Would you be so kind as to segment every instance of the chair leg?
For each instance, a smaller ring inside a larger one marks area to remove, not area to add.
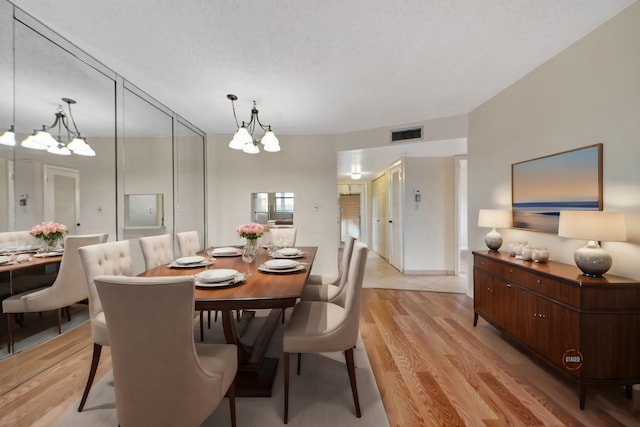
[[[231,423],[232,427],[236,427],[236,416],[235,393],[235,379],[231,384],[227,392],[227,394],[229,401],[230,409]]]
[[[93,348],[92,363],[90,369],[89,375],[78,410],[78,412],[82,412],[94,379],[97,369],[100,358],[102,347],[101,345],[94,343]]]
[[[208,329],[212,328],[211,327],[211,310],[209,310],[207,311],[208,315]]]
[[[356,411],[356,415],[359,419],[361,416],[361,412],[360,408],[358,395],[356,382],[355,367],[353,355],[353,348],[350,348],[345,351],[345,358],[349,375],[354,402]]]
[[[218,320],[218,316],[219,310],[215,310],[214,317],[214,322],[217,322]]]
[[[71,321],[70,308],[68,305],[66,308],[65,306],[66,315],[67,313],[67,319],[69,323]]]
[[[204,312],[202,311],[200,311],[200,317],[199,321],[200,329],[200,341],[203,342],[204,340],[204,332],[203,327],[204,329],[204,323],[203,318]]]
[[[284,355],[284,424],[288,424],[288,412],[289,390],[289,381],[290,359],[290,353],[285,352]]]
[[[62,314],[62,308],[58,308],[57,311],[58,329],[58,333],[60,336],[61,332]]]
[[[297,363],[298,361],[297,368],[297,375],[300,375],[301,373],[301,353],[299,353],[297,354],[298,358]]]
[[[7,318],[7,328],[8,336],[7,334],[8,342],[8,353],[12,353],[14,350],[14,337],[15,319],[15,315],[12,313],[8,313],[6,314]]]

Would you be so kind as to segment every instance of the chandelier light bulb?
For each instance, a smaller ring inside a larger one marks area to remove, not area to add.
[[[41,131],[37,131],[34,137],[37,143],[46,147],[50,147],[57,146],[59,142],[55,140],[50,133],[44,130],[39,130]]]
[[[78,137],[74,137],[67,145],[67,148],[70,150],[75,152],[76,150],[81,149],[85,145],[87,145],[83,138]]]
[[[270,144],[264,146],[264,150],[267,152],[279,152],[281,149],[279,144]]]
[[[279,142],[277,138],[274,133],[270,130],[264,134],[264,135],[261,140],[261,142],[264,146],[271,145],[279,145]]]

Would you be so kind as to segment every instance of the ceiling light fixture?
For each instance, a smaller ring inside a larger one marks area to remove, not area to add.
[[[76,103],[75,99],[61,98],[67,105],[68,114],[67,115],[60,104],[55,114],[55,120],[50,126],[42,125],[42,130],[36,130],[21,142],[21,146],[28,148],[39,150],[45,150],[50,153],[60,155],[70,155],[72,152],[77,155],[86,156],[95,156],[96,153],[81,135],[77,127],[71,111],[71,105]],[[63,126],[66,131],[68,141],[66,144],[62,142],[62,131]],[[55,129],[57,126],[58,134],[57,141],[48,130]],[[71,123],[73,128],[69,127]]]
[[[353,180],[357,180],[361,178],[362,177],[361,173],[357,172],[353,172],[351,173],[351,177]]]
[[[15,126],[11,125],[9,130],[5,131],[0,137],[0,144],[8,146],[15,146],[15,136],[14,127]]]
[[[229,144],[230,148],[243,151],[249,154],[256,154],[260,152],[259,143],[253,136],[256,124],[265,132],[260,141],[265,151],[270,152],[276,152],[280,151],[279,141],[271,129],[271,125],[263,125],[258,118],[258,111],[255,100],[253,102],[253,107],[251,111],[251,118],[249,122],[242,122],[242,126],[238,125],[234,102],[238,99],[236,95],[228,94],[227,98],[231,100],[234,117],[236,124],[237,130]]]

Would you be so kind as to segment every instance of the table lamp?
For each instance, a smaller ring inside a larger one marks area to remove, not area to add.
[[[503,242],[502,236],[496,231],[496,228],[507,228],[511,226],[512,222],[511,210],[484,209],[480,209],[478,217],[478,227],[488,227],[493,229],[485,235],[485,242],[488,248],[493,251],[498,251]]]
[[[575,262],[585,276],[594,277],[600,277],[609,270],[612,264],[612,256],[599,245],[599,241],[626,241],[626,229],[624,216],[623,212],[581,211],[560,211],[559,221],[558,236],[562,237],[589,240],[587,245],[577,250],[574,256]]]

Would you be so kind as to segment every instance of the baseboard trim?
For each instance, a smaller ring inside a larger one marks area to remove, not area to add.
[[[402,274],[409,275],[417,275],[438,276],[454,276],[455,274],[453,270],[405,270]]]

